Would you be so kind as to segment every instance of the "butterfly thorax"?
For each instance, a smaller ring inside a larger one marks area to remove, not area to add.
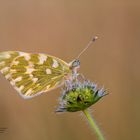
[[[77,76],[77,72],[80,67],[80,61],[76,59],[74,60],[73,61],[69,63],[69,67],[72,73],[73,78],[74,77]]]

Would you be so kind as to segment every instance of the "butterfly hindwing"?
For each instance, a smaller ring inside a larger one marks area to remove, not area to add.
[[[70,72],[70,70],[68,64],[62,60],[52,56],[44,54],[31,54],[22,52],[18,52],[15,51],[11,52],[6,52],[0,53],[0,70],[3,75],[8,79],[13,86],[19,93],[22,97],[26,98],[30,98],[38,95],[42,93],[50,90],[61,85],[63,83],[64,75]]]

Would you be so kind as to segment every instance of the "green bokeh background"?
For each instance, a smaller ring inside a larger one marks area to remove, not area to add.
[[[80,72],[84,74],[89,79],[96,82],[100,86],[106,87],[110,94],[90,108],[93,113],[107,140],[140,140],[140,136],[139,132],[140,128],[140,76],[140,0],[105,0],[77,0],[73,1],[65,0],[0,0],[0,51],[11,50],[18,50],[28,52],[42,52],[56,56],[68,62],[74,59],[77,55],[88,42],[92,36],[97,35],[99,38],[97,42],[81,57],[81,67]],[[92,132],[81,112],[58,114],[54,113],[54,111],[57,107],[60,94],[60,88],[30,100],[23,100],[5,79],[1,74],[0,76],[0,127],[7,127],[6,133],[0,133],[0,140],[92,140],[97,138]]]

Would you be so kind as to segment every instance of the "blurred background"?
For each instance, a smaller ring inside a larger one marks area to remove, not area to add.
[[[69,62],[74,59],[85,46],[93,36],[97,35],[99,38],[95,44],[87,50],[85,54],[80,58],[81,64],[80,72],[84,74],[86,78],[97,83],[100,87],[104,86],[110,94],[91,107],[91,111],[103,132],[107,140],[140,140],[140,100],[140,31],[140,1],[136,0],[108,0],[104,1],[98,0],[79,0],[75,1],[61,0],[0,0],[0,51],[13,50],[18,50],[28,52],[41,52],[53,55]],[[56,114],[55,111],[58,105],[58,98],[60,95],[60,88],[29,100],[25,100],[21,98],[4,77],[0,74],[0,127],[6,127],[7,129],[4,133],[0,133],[0,140],[80,140],[97,139],[95,134],[91,130],[81,112]]]

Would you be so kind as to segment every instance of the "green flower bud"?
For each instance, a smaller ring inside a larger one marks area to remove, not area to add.
[[[102,89],[97,89],[97,85],[89,81],[84,81],[82,82],[78,81],[74,82],[70,81],[67,81],[64,88],[63,89],[62,97],[60,99],[60,105],[58,109],[55,111],[60,112],[66,112],[64,111],[73,112],[83,110],[84,110],[89,107],[95,103],[104,96],[106,95],[105,91],[102,87]]]

